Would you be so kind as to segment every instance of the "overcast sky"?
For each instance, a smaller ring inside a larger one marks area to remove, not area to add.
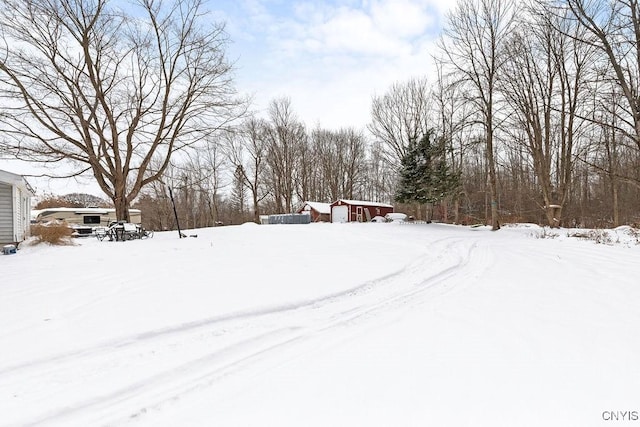
[[[294,110],[302,121],[312,127],[319,123],[323,127],[332,129],[347,127],[363,128],[368,124],[372,96],[382,94],[395,82],[418,76],[430,75],[433,69],[431,56],[447,12],[456,2],[443,0],[345,0],[315,1],[255,0],[216,0],[209,4],[216,18],[225,21],[232,42],[229,46],[229,58],[235,60],[238,89],[253,95],[256,110],[263,112],[270,101],[279,97],[290,97]]]
[[[264,115],[269,102],[279,97],[288,97],[297,116],[309,127],[321,126],[330,129],[345,127],[364,129],[369,121],[372,96],[385,93],[393,83],[419,76],[432,75],[433,67],[431,57],[447,12],[456,2],[444,0],[330,0],[326,1],[248,0],[209,0],[208,5],[213,20],[225,22],[230,41],[228,48],[228,58],[235,63],[235,79],[238,91],[253,96],[253,107],[259,115]],[[83,192],[103,196],[92,178],[77,180],[56,180],[28,178],[38,193],[66,194],[73,192]],[[0,158],[0,168],[19,174],[35,173],[33,168]]]

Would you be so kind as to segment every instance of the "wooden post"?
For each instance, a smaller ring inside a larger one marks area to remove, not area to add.
[[[184,236],[183,235],[180,228],[178,216],[176,208],[175,203],[173,196],[171,187],[168,187],[169,192],[172,203],[177,227],[179,234],[179,238],[181,238]]]

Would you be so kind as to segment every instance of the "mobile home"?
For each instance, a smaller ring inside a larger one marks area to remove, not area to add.
[[[51,221],[64,221],[72,227],[78,235],[89,235],[93,233],[96,227],[107,227],[113,222],[118,221],[116,214],[116,210],[111,208],[47,208],[37,212],[35,218],[35,222],[40,223],[45,223]],[[130,223],[141,224],[141,211],[137,209],[129,209]]]

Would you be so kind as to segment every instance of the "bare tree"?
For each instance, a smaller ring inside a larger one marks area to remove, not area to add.
[[[609,199],[611,203],[612,225],[617,226],[621,224],[620,199],[620,191],[623,183],[630,183],[637,186],[638,181],[627,178],[632,174],[623,172],[622,162],[623,154],[626,150],[629,158],[632,158],[631,147],[625,143],[628,139],[626,134],[620,130],[619,119],[620,114],[619,110],[623,97],[619,86],[614,80],[600,79],[594,87],[594,111],[593,116],[594,128],[589,150],[583,159],[594,173],[607,178],[610,191]]]
[[[320,135],[324,135],[327,131],[320,128],[319,123],[316,128],[309,133],[308,138],[305,138],[303,150],[300,162],[300,171],[297,176],[297,196],[299,202],[310,201],[327,201],[328,188],[329,184],[324,173],[325,169],[322,156],[324,155],[324,144]]]
[[[365,181],[366,159],[365,147],[366,148],[364,135],[360,132],[352,128],[341,129],[338,133],[339,139],[344,147],[345,154],[344,159],[343,190],[342,189],[343,197],[350,199],[361,198],[364,192],[362,188]]]
[[[176,228],[175,218],[171,201],[169,195],[167,185],[163,180],[156,180],[143,188],[132,206],[142,210],[143,214],[142,219],[143,225],[146,229],[153,230],[168,230]],[[173,168],[170,164],[164,172],[165,176],[173,176]],[[153,160],[152,163],[158,163],[158,160]]]
[[[241,165],[237,165],[233,174],[231,185],[231,189],[229,197],[233,211],[234,223],[244,223],[246,218],[245,207],[246,209],[247,190],[245,183],[245,176],[244,167]]]
[[[480,116],[484,131],[489,180],[492,230],[500,229],[497,196],[497,182],[494,133],[496,126],[497,83],[505,61],[504,48],[514,24],[515,9],[512,0],[461,0],[454,11],[450,13],[441,44],[441,49],[452,68],[467,85],[470,100],[474,103]]]
[[[227,165],[221,147],[222,143],[216,138],[208,138],[203,146],[187,150],[179,160],[173,170],[179,170],[184,178],[184,185],[182,185],[178,194],[184,202],[183,209],[186,218],[192,218],[194,226],[203,227],[215,225],[218,220],[219,212],[219,194],[224,185],[221,177]]]
[[[296,195],[298,203],[311,200],[315,200],[315,196],[314,191],[318,183],[317,156],[308,137],[307,139],[305,132],[305,137],[301,139],[298,153],[297,165],[295,169],[295,174],[294,178]]]
[[[363,185],[366,179],[367,166],[366,147],[366,141],[363,134],[352,128],[345,128],[337,131],[322,129],[317,129],[311,134],[312,145],[316,154],[316,169],[320,171],[320,178],[324,184],[321,198],[325,201],[332,201],[342,198],[352,199],[364,197]]]
[[[296,176],[298,172],[300,152],[305,145],[306,131],[303,125],[297,118],[292,109],[290,99],[286,98],[274,99],[269,106],[269,125],[265,136],[267,143],[267,162],[276,209],[280,212],[292,212],[294,208],[294,199],[296,192]]]
[[[198,155],[200,170],[202,177],[199,181],[200,185],[200,191],[207,207],[208,216],[211,220],[211,225],[215,225],[220,222],[220,194],[224,189],[225,183],[222,177],[226,164],[226,160],[221,147],[222,144],[216,139],[207,139],[206,146],[199,150],[203,154]]]
[[[390,202],[393,200],[393,194],[395,190],[395,176],[397,172],[389,166],[389,164],[385,157],[384,149],[382,146],[383,142],[375,141],[368,145],[367,150],[367,157],[366,162],[365,177],[367,184],[363,192],[363,199]]]
[[[266,133],[268,129],[268,124],[263,120],[252,118],[248,118],[235,132],[231,134],[228,140],[228,156],[232,165],[235,169],[236,173],[241,173],[241,177],[243,184],[250,193],[254,222],[259,223],[261,211],[260,204],[270,193],[265,184],[265,175],[267,164],[267,146]]]
[[[581,40],[598,48],[605,54],[611,66],[612,76],[619,86],[626,105],[619,117],[620,122],[628,124],[628,128],[621,128],[640,150],[640,3],[636,0],[615,0],[608,2],[600,2],[580,0],[566,0],[566,6],[578,23],[585,28],[591,37],[582,37]],[[627,131],[632,128],[632,132]]]
[[[310,137],[312,145],[317,158],[317,167],[320,171],[321,180],[323,184],[320,196],[320,201],[332,201],[337,200],[342,196],[341,192],[342,158],[341,147],[337,140],[339,139],[336,133],[325,129],[318,128],[313,131]]]
[[[389,162],[395,166],[399,166],[400,161],[404,156],[409,143],[417,141],[427,134],[429,127],[429,120],[431,111],[430,98],[430,88],[426,78],[413,78],[405,82],[393,84],[385,95],[373,98],[371,112],[371,122],[368,127],[371,134],[389,150]]]
[[[0,0],[0,19],[3,23],[0,44],[0,122],[3,129],[3,147],[21,159],[40,162],[64,162],[71,168],[67,176],[90,172],[106,195],[113,201],[119,218],[127,219],[129,206],[144,186],[160,178],[168,166],[173,153],[201,141],[237,115],[238,102],[233,91],[229,64],[225,58],[226,36],[223,25],[211,22],[203,14],[203,0],[140,0],[132,3],[132,13],[128,15],[107,0]],[[158,167],[151,168],[153,158],[159,159]]]
[[[592,48],[578,41],[582,31],[564,17],[551,15],[543,5],[520,18],[519,30],[514,32],[509,45],[509,60],[505,67],[510,78],[502,81],[501,88],[514,113],[508,118],[510,140],[522,143],[530,156],[542,197],[543,205],[548,224],[553,227],[560,226],[562,210],[568,200],[573,171],[574,147],[578,138],[579,119],[584,110],[583,98],[586,91],[586,77],[588,61],[592,58]]]
[[[472,129],[471,115],[472,111],[463,95],[464,85],[445,73],[443,64],[436,62],[438,76],[432,94],[434,102],[434,109],[437,113],[438,120],[435,128],[441,136],[446,146],[446,150],[453,173],[461,174],[463,161],[469,142],[474,140],[469,134]],[[459,223],[459,214],[461,189],[452,195],[454,222]],[[445,223],[448,219],[448,198],[442,201]]]

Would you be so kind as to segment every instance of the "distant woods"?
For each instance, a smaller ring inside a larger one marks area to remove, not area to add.
[[[330,129],[304,127],[287,98],[273,100],[265,118],[250,117],[233,131],[216,140],[218,163],[207,163],[218,187],[202,188],[201,168],[186,162],[171,169],[181,197],[191,201],[178,204],[190,212],[192,225],[198,224],[198,218],[217,218],[225,222],[257,221],[260,214],[290,212],[303,200],[330,202],[342,197],[388,202],[418,218],[493,225],[496,230],[505,222],[531,222],[547,225],[603,227],[640,223],[640,8],[636,2],[538,1],[462,0],[449,15],[435,57],[437,77],[420,76],[391,85],[385,93],[372,97],[371,121],[367,129]],[[424,163],[436,146],[439,169],[424,173]],[[407,164],[423,161],[422,174],[407,169]],[[211,201],[203,194],[217,194]]]
[[[571,0],[559,1],[461,0],[447,17],[443,32],[433,52],[434,72],[428,76],[416,69],[414,78],[392,84],[384,93],[372,96],[370,122],[366,129],[307,127],[297,115],[289,97],[273,99],[265,112],[246,115],[199,136],[198,144],[181,143],[181,151],[168,158],[147,158],[145,177],[162,170],[161,177],[145,180],[133,204],[143,210],[146,227],[156,229],[172,228],[175,222],[167,188],[171,188],[183,229],[258,220],[261,215],[294,211],[304,201],[332,202],[340,198],[372,200],[395,204],[397,209],[419,218],[470,224],[485,223],[497,230],[506,222],[530,222],[554,226],[609,227],[640,222],[640,7],[636,1],[603,1]]]

